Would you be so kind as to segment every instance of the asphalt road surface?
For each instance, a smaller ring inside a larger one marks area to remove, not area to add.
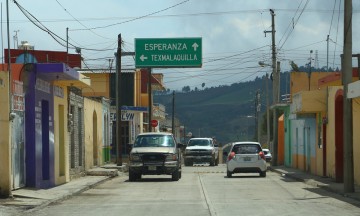
[[[138,182],[129,182],[126,176],[117,177],[81,194],[31,213],[31,215],[84,215],[88,216],[103,215],[109,215],[144,216],[148,215],[165,216],[180,216],[251,215],[302,215],[337,215],[348,216],[360,215],[360,202],[340,196],[306,184],[289,179],[269,171],[266,178],[259,177],[259,174],[234,174],[232,178],[226,178],[226,168],[224,164],[215,167],[203,166],[183,167],[182,178],[177,182],[171,181],[171,176],[145,176]]]

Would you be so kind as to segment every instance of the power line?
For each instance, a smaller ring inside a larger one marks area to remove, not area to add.
[[[173,8],[185,3],[191,0],[186,0],[171,6],[164,9],[153,12],[149,14],[144,15],[139,17],[136,17],[132,19],[125,21],[117,23],[107,25],[103,26],[93,27],[94,28],[78,29],[74,29],[73,31],[90,30],[106,28],[111,27],[113,26],[122,24],[134,21],[157,14]]]

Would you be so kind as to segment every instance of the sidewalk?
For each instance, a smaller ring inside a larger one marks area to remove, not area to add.
[[[100,184],[116,176],[122,176],[126,170],[126,164],[120,167],[113,164],[104,165],[104,166],[92,169],[88,171],[86,176],[75,179],[67,183],[52,188],[46,189],[27,188],[23,188],[16,190],[12,191],[13,198],[0,199],[0,216],[17,215],[21,215],[22,212],[27,210],[44,207],[50,204],[55,203],[59,201],[67,199],[73,196],[95,187]]]
[[[282,175],[282,176],[291,178],[297,181],[300,181],[312,186],[318,187],[331,192],[350,198],[360,201],[360,187],[356,186],[355,187],[355,192],[351,193],[344,193],[344,184],[335,182],[335,180],[331,178],[318,176],[307,173],[300,170],[283,166],[270,166],[269,168],[271,171],[276,172]]]

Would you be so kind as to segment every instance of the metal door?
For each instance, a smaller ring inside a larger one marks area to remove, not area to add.
[[[25,186],[25,143],[24,139],[25,135],[24,116],[24,112],[20,111],[16,111],[15,113],[16,113],[14,120],[13,118],[12,127],[12,137],[11,141],[12,145],[12,164],[13,184],[13,189],[17,189]]]

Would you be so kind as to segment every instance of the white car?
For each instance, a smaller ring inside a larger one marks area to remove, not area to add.
[[[231,178],[233,173],[259,173],[261,177],[266,177],[267,166],[265,156],[262,150],[260,143],[256,142],[236,142],[232,144],[231,149],[226,162],[227,166],[227,177]]]
[[[270,162],[272,159],[272,155],[269,149],[262,149],[263,151],[267,162]]]

